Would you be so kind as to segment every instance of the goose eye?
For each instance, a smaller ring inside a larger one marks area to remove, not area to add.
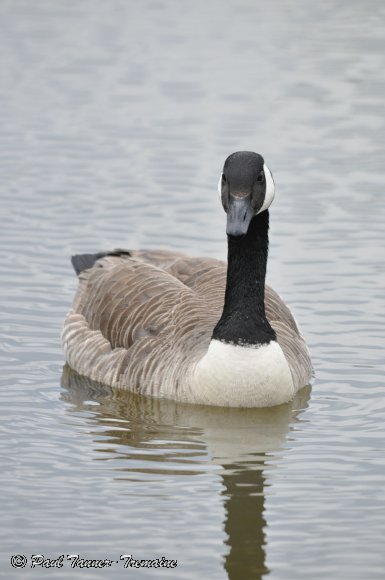
[[[227,181],[225,176],[223,173],[222,175],[222,182],[223,184],[226,183],[226,182]]]
[[[262,170],[259,174],[257,178],[257,181],[263,183],[265,179],[264,171]]]

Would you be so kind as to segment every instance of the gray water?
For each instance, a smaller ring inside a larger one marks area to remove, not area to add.
[[[0,246],[1,482],[1,572],[5,578],[98,578],[259,579],[370,579],[385,578],[385,474],[384,463],[385,406],[384,223],[385,6],[378,0],[330,0],[321,3],[249,0],[205,1],[133,0],[0,0]],[[291,306],[309,343],[315,370],[314,385],[290,404],[270,410],[210,409],[144,399],[88,382],[64,368],[59,332],[77,285],[69,260],[70,254],[113,248],[168,248],[221,258],[226,257],[225,218],[215,189],[225,156],[239,148],[262,152],[275,177],[277,194],[271,210],[271,235],[268,280]],[[30,568],[33,553],[52,559],[77,553],[82,558],[113,560],[104,570],[72,568],[66,559],[61,570]],[[139,559],[177,559],[177,569],[123,569],[123,553]],[[12,569],[9,558],[19,553],[29,559],[25,569]]]

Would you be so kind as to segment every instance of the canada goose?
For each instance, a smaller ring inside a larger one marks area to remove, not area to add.
[[[226,159],[218,186],[222,204],[227,214],[228,264],[212,258],[188,257],[178,252],[156,251],[116,251],[74,256],[72,262],[79,279],[79,285],[72,309],[66,317],[62,337],[66,358],[70,366],[82,375],[114,387],[125,388],[142,394],[201,404],[241,407],[263,407],[281,404],[291,400],[298,390],[310,382],[312,370],[309,353],[292,314],[283,301],[265,282],[268,247],[269,207],[273,200],[275,188],[272,176],[261,155],[251,152],[235,152]]]

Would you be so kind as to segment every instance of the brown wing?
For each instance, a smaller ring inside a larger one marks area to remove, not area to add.
[[[131,252],[132,256],[136,258],[161,268],[205,299],[217,305],[220,303],[220,310],[222,310],[225,290],[227,266],[225,262],[213,258],[201,257],[191,257],[181,253],[164,251],[148,251],[144,250]]]
[[[270,287],[266,285],[265,296],[265,309],[267,317],[269,321],[276,333],[278,342],[282,349],[288,362],[291,372],[294,384],[298,388],[303,386],[309,384],[312,376],[312,368],[309,350],[308,349],[292,313],[279,295]]]
[[[213,328],[221,313],[221,307],[205,300],[203,296],[185,284],[171,273],[136,257],[108,256],[98,261],[96,266],[82,273],[72,312],[67,316],[63,332],[63,342],[68,363],[80,373],[113,386],[123,386],[126,377],[130,377],[130,389],[157,395],[162,388],[166,393],[168,385],[183,384],[183,369],[191,368],[191,364],[202,356],[207,349]]]

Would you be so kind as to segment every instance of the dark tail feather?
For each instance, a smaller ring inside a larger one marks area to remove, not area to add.
[[[93,267],[96,261],[104,255],[102,252],[97,254],[88,254],[76,255],[71,257],[71,261],[77,275],[78,275],[83,271]]]
[[[125,256],[130,257],[131,255],[129,251],[123,250],[115,250],[108,252],[101,252],[94,254],[88,254],[76,255],[71,257],[71,261],[75,271],[78,276],[83,271],[92,268],[98,260],[106,256]]]

